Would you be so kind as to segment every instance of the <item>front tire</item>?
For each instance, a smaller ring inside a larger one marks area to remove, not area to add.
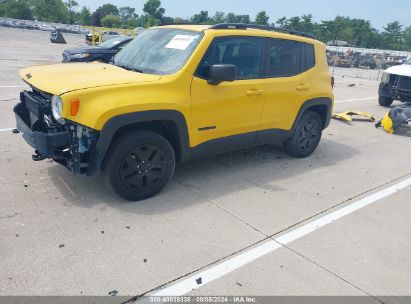
[[[322,136],[323,124],[321,117],[316,112],[308,111],[304,113],[295,130],[292,137],[284,143],[284,149],[286,153],[293,157],[298,158],[304,158],[310,155],[314,152],[318,145]]]
[[[393,103],[393,99],[389,97],[379,96],[379,100],[378,98],[379,104],[381,106],[388,107]]]
[[[102,171],[105,183],[109,189],[126,200],[135,201],[146,199],[155,195],[163,189],[170,180],[174,173],[175,167],[175,156],[174,151],[171,145],[164,137],[157,133],[150,131],[139,130],[125,135],[114,141],[107,155],[103,165]]]

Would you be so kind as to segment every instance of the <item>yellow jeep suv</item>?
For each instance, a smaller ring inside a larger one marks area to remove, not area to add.
[[[283,32],[267,27],[239,24],[219,24],[215,25],[173,25],[153,27],[141,33],[107,64],[95,62],[34,66],[20,70],[20,77],[32,87],[20,93],[20,102],[15,107],[17,129],[35,150],[32,158],[36,161],[50,158],[66,167],[75,174],[96,175],[101,171],[109,188],[126,200],[141,200],[155,195],[168,183],[173,174],[176,163],[198,157],[273,142],[282,143],[286,152],[294,157],[306,157],[316,149],[324,129],[329,125],[333,104],[332,79],[328,69],[325,45],[309,35],[296,32]]]

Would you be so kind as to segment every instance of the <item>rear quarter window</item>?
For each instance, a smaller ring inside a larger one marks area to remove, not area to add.
[[[314,67],[316,63],[314,45],[307,43],[283,39],[274,39],[270,38],[268,44],[267,56],[268,58],[266,74],[266,77],[272,78],[285,77],[290,77],[298,75]]]
[[[305,63],[303,69],[303,71],[306,71],[314,67],[316,63],[314,46],[311,44],[307,43],[303,43],[303,48],[305,55]]]

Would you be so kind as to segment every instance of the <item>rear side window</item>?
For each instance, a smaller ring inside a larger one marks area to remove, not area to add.
[[[306,71],[314,67],[315,65],[315,55],[314,46],[311,44],[307,43],[303,43],[304,50],[305,54],[305,66],[303,70],[304,71]]]
[[[280,77],[288,77],[300,74],[302,70],[302,43],[297,42],[295,41],[279,39],[269,39],[268,46],[268,67],[266,76],[271,78]]]
[[[281,77],[289,77],[297,75],[306,71],[314,67],[315,65],[315,53],[313,44],[281,39],[268,39],[268,66],[266,72],[266,77],[272,78]]]
[[[222,38],[216,38],[204,56],[196,72],[196,76],[205,79],[209,78],[210,67],[215,64],[234,64],[237,68],[237,72],[236,79],[240,80],[243,79],[255,79],[261,77],[260,69],[262,60],[263,40],[262,38],[248,37],[226,37]]]

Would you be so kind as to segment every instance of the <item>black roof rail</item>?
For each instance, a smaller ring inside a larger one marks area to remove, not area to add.
[[[279,32],[287,34],[300,36],[308,38],[317,40],[317,39],[314,35],[298,31],[286,29],[267,26],[254,24],[232,23],[219,23],[221,24],[217,24],[210,26],[210,29],[240,29],[244,30],[249,29],[257,29],[262,30]]]

